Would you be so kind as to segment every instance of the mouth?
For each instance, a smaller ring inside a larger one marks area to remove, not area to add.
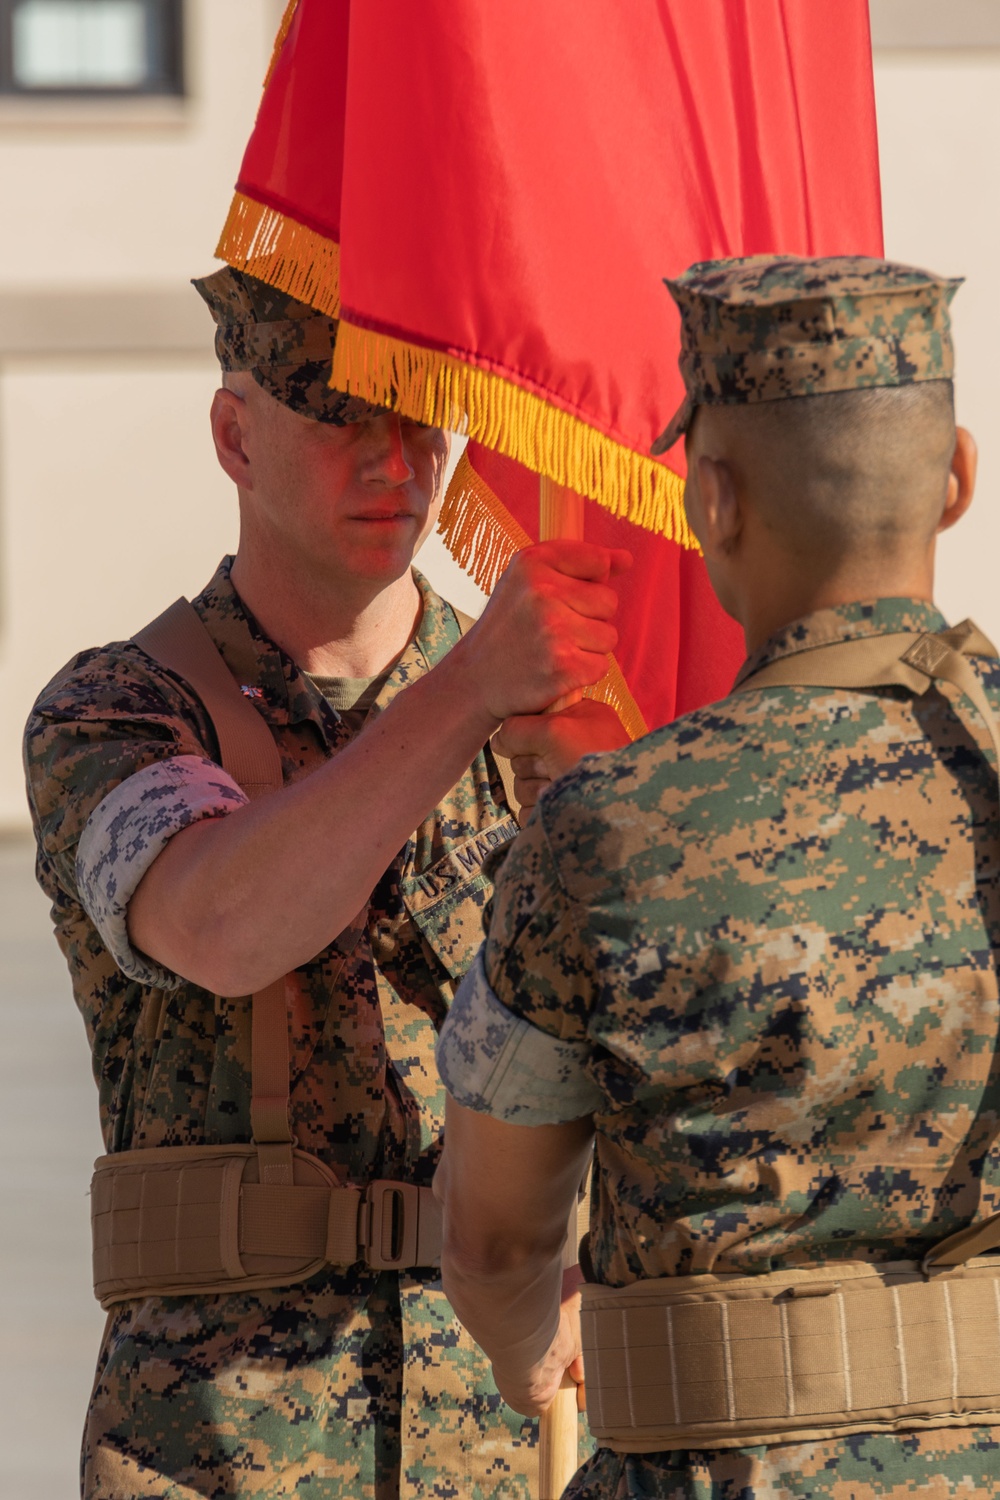
[[[387,524],[411,522],[417,519],[413,513],[396,509],[390,510],[374,510],[354,515],[349,519],[364,524]]]

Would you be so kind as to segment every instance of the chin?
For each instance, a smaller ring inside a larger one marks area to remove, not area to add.
[[[389,549],[367,549],[363,552],[338,559],[340,569],[346,569],[352,577],[389,586],[409,571],[412,566],[416,548],[408,547]]]

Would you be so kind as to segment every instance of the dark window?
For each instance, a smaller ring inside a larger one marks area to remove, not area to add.
[[[182,43],[182,0],[0,0],[0,94],[51,97],[174,95],[183,94]]]

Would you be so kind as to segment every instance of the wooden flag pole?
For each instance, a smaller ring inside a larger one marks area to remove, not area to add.
[[[579,1465],[577,1391],[575,1383],[567,1379],[549,1409],[541,1416],[539,1424],[539,1500],[559,1500]],[[584,534],[585,500],[578,494],[540,475],[539,504],[539,541],[559,538],[582,539]],[[575,1265],[577,1256],[577,1210],[574,1206],[563,1254],[564,1267]],[[561,708],[579,700],[582,693],[576,692],[560,700],[553,708]]]
[[[552,1404],[539,1420],[539,1500],[559,1500],[579,1466],[579,1421],[576,1383],[566,1377]],[[578,1227],[577,1209],[574,1205],[563,1253],[563,1269],[576,1265],[577,1259]]]
[[[539,541],[559,538],[584,539],[586,499],[577,492],[555,483],[543,475],[539,479]]]
[[[558,485],[543,475],[539,477],[539,540],[562,539],[583,539],[585,527],[585,501],[583,496],[568,488]],[[582,698],[582,692],[578,690],[565,696],[552,705],[550,711],[555,711],[569,706]]]

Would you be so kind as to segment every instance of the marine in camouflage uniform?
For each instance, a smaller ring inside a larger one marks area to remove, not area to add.
[[[234,1295],[139,1298],[114,1307],[107,1325],[84,1438],[83,1490],[93,1500],[319,1496],[337,1500],[529,1500],[536,1425],[504,1407],[485,1359],[452,1316],[435,1268],[380,1272],[361,1265],[326,1269],[301,1285]],[[201,820],[228,816],[248,799],[219,765],[213,727],[194,691],[129,641],[77,655],[41,693],[28,724],[25,753],[30,800],[38,841],[38,869],[90,1040],[106,1151],[250,1140],[249,999],[221,998],[157,964],[130,943],[127,921],[130,896],[172,836]],[[382,1177],[428,1185],[440,1150],[444,1095],[434,1067],[435,1032],[481,938],[482,909],[490,889],[482,859],[516,833],[495,760],[487,746],[387,867],[355,934],[350,930],[290,976],[291,1117],[298,1144],[354,1185]],[[266,635],[233,587],[227,558],[193,605],[244,694],[274,732],[287,784],[299,782],[337,755],[401,693],[441,662],[461,634],[453,610],[415,573],[422,609],[413,639],[386,675],[369,682],[310,677]],[[219,324],[217,346],[224,370],[252,370],[258,385],[300,414],[339,425],[378,413],[326,386],[335,324],[254,280],[226,268],[199,285]]]
[[[499,871],[486,945],[456,999],[439,1044],[439,1065],[453,1099],[513,1131],[592,1117],[597,1147],[587,1278],[610,1287],[706,1272],[764,1273],[790,1264],[917,1259],[944,1236],[1000,1209],[998,1002],[1000,819],[987,731],[964,699],[950,693],[770,686],[735,694],[657,730],[627,749],[585,760],[547,792]],[[764,400],[951,376],[946,304],[955,284],[875,261],[797,262],[763,258],[695,266],[671,286],[682,311],[687,400],[660,447],[670,446],[702,403]],[[567,1490],[567,1500],[861,1500],[1000,1495],[1000,1427],[942,1428],[753,1447],[624,1455],[601,1447]],[[737,680],[830,641],[945,628],[939,610],[923,599],[879,598],[823,608],[776,631],[750,656]],[[990,702],[1000,715],[1000,661],[976,660]]]

